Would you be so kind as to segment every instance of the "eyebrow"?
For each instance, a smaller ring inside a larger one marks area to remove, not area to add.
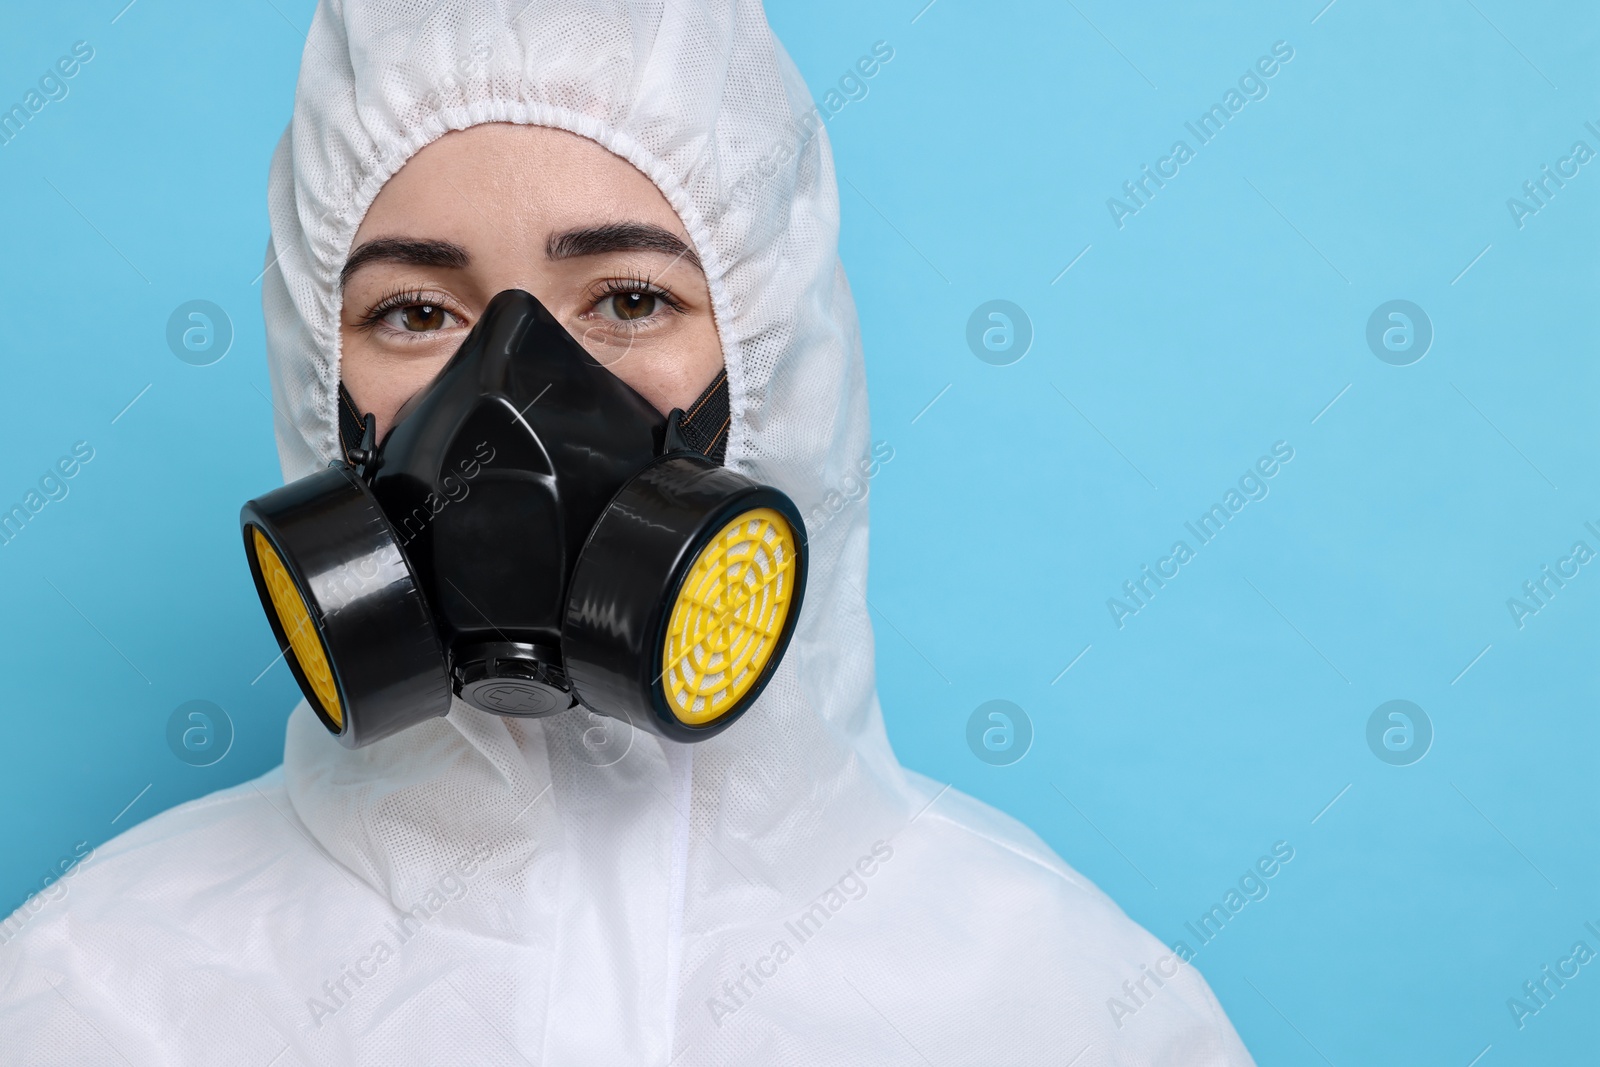
[[[653,251],[683,259],[696,269],[704,271],[699,257],[678,236],[657,225],[637,222],[619,222],[579,228],[552,235],[546,245],[546,255],[551,261],[628,251]],[[366,242],[352,252],[340,273],[340,287],[344,287],[357,270],[370,263],[384,262],[465,270],[470,264],[470,255],[462,246],[446,240],[385,237]]]
[[[403,238],[378,238],[365,243],[351,253],[340,273],[340,287],[344,287],[355,272],[363,266],[375,262],[390,262],[412,265],[464,269],[470,264],[470,257],[466,249],[452,242],[440,240]]]
[[[681,258],[698,270],[704,271],[699,258],[678,236],[657,225],[638,222],[619,222],[570,230],[553,236],[546,243],[546,256],[553,261],[584,256],[633,251],[653,251]]]

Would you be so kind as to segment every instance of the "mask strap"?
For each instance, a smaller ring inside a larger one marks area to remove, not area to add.
[[[351,453],[361,447],[364,431],[364,420],[341,380],[338,391],[338,423],[339,441],[341,457],[352,464]]]
[[[724,463],[727,439],[731,423],[727,375],[725,367],[681,416],[679,426],[686,444],[720,465]],[[365,420],[342,382],[338,389],[339,405],[338,429],[341,455],[351,463],[351,453],[361,448]]]
[[[725,367],[680,417],[679,428],[686,445],[720,464],[724,463],[727,438],[731,421],[729,403],[727,373]]]

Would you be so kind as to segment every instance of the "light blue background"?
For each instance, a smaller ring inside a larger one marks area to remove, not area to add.
[[[1505,1002],[1600,922],[1595,761],[1600,562],[1589,565],[1519,630],[1505,602],[1600,524],[1594,325],[1600,162],[1589,164],[1519,229],[1505,202],[1599,123],[1600,16],[1588,5],[1308,3],[1204,5],[861,3],[776,4],[769,16],[819,98],[880,39],[895,55],[828,124],[841,180],[842,252],[862,315],[876,436],[895,451],[870,484],[880,689],[891,736],[904,762],[1017,815],[1159,937],[1173,942],[1279,840],[1296,856],[1196,959],[1261,1064],[1557,1063],[1592,1058],[1600,1032],[1600,965],[1589,965],[1519,1031]],[[278,762],[293,687],[259,612],[237,542],[238,503],[277,481],[259,306],[267,159],[288,117],[310,2],[172,3],[112,1],[14,12],[0,44],[0,102],[10,104],[79,39],[96,55],[0,155],[7,330],[0,407],[0,504],[11,505],[78,439],[96,456],[0,555],[0,667],[11,748],[1,786],[0,911],[10,911],[58,860],[183,800],[256,776]],[[1277,440],[1295,449],[1269,487],[1119,630],[1105,603],[1167,548]],[[1202,114],[1277,40],[1295,57],[1120,230],[1105,204]],[[192,698],[225,707],[238,734],[227,757],[205,769],[179,763],[164,740],[168,715]],[[180,363],[164,343],[168,314],[196,297],[224,306],[237,332],[228,356],[206,368]],[[1363,336],[1372,309],[1398,297],[1424,307],[1436,333],[1425,359],[1401,368],[1377,360]],[[1406,768],[1381,763],[1366,746],[1367,717],[1389,699],[1416,701],[1437,731],[1426,758]],[[989,699],[1013,700],[1031,717],[1035,741],[1020,763],[990,767],[967,748],[967,717]],[[1035,331],[1031,351],[1009,367],[980,362],[965,343],[968,314],[992,298],[1024,307]]]

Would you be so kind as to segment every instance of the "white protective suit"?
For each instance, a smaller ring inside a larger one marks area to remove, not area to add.
[[[539,1065],[1250,1065],[1250,1059],[1205,983],[1015,820],[897,765],[875,695],[872,632],[864,597],[868,542],[864,500],[812,528],[810,582],[794,641],[768,689],[741,722],[712,740],[684,747],[574,712],[543,721],[500,718],[465,707],[355,752],[339,746],[302,702],[290,716],[281,768],[163,813],[105,843],[68,879],[66,897],[19,911],[0,936],[0,1060],[6,1064]],[[308,475],[336,453],[339,273],[361,218],[384,182],[418,149],[447,131],[498,120],[558,127],[591,138],[649,175],[680,215],[706,271],[729,376],[732,425],[726,463],[790,493],[805,513],[852,476],[870,444],[857,318],[836,251],[838,204],[830,151],[806,87],[753,1],[739,0],[323,1],[310,28],[291,124],[272,161],[265,305],[278,440],[286,479]]]

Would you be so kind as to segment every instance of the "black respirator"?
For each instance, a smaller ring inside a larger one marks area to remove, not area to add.
[[[369,415],[363,444],[342,461],[248,502],[240,513],[247,558],[272,629],[311,708],[344,745],[356,748],[448,711],[453,693],[485,713],[543,717],[580,705],[676,741],[700,741],[728,727],[754,702],[774,672],[794,631],[805,585],[807,555],[803,522],[789,496],[716,463],[690,446],[680,409],[663,418],[651,404],[593,358],[532,295],[514,289],[498,294],[435,381],[405,404],[380,447]]]

